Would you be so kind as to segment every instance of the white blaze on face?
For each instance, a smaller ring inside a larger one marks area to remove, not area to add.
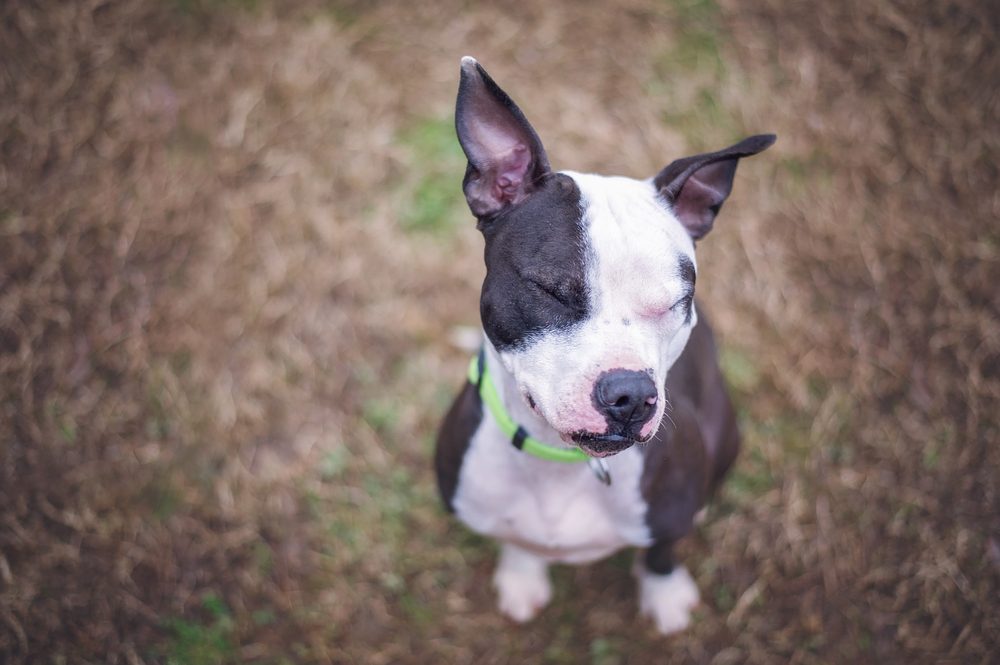
[[[602,373],[615,369],[649,371],[658,388],[657,410],[640,434],[645,439],[653,434],[663,416],[665,405],[663,387],[667,372],[682,352],[696,319],[694,312],[687,323],[684,307],[670,308],[686,295],[688,286],[681,277],[678,260],[684,255],[694,262],[694,245],[688,233],[658,198],[651,182],[568,172],[581,190],[587,241],[586,264],[591,310],[589,318],[569,330],[541,333],[519,350],[502,352],[501,359],[516,381],[523,396],[530,395],[539,413],[566,439],[575,432],[602,434],[608,429],[604,416],[593,405],[594,382]]]

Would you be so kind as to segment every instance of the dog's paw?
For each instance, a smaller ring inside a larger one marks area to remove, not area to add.
[[[493,584],[498,593],[498,606],[501,612],[518,623],[523,623],[535,617],[542,608],[552,599],[552,589],[545,563],[524,552],[513,550],[509,546],[504,548],[499,565],[493,577]]]
[[[520,571],[505,571],[499,568],[494,576],[493,582],[498,594],[498,607],[502,613],[520,624],[533,619],[543,607],[551,600],[552,594],[551,584],[546,574],[539,575],[527,574]]]
[[[691,610],[701,601],[696,584],[685,567],[677,566],[669,575],[657,575],[644,570],[640,577],[640,612],[653,620],[661,634],[668,635],[681,631],[689,626],[691,619]]]

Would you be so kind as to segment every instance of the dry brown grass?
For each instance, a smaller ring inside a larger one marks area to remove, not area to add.
[[[0,32],[0,655],[4,662],[309,662],[644,663],[672,654],[678,662],[992,662],[1000,651],[1000,325],[998,14],[983,3],[867,3],[692,2],[550,3],[531,9],[441,3],[421,9],[400,3],[131,2],[4,4]],[[492,547],[452,523],[437,506],[428,460],[433,431],[466,360],[447,340],[455,326],[475,324],[481,243],[457,196],[462,164],[448,128],[460,54],[475,53],[526,108],[557,166],[645,176],[684,152],[723,144],[743,133],[776,131],[778,146],[742,167],[735,196],[701,252],[701,298],[725,341],[724,366],[738,398],[747,437],[746,451],[705,527],[683,550],[707,600],[692,631],[664,642],[637,618],[627,556],[584,569],[557,569],[555,603],[530,627],[512,627],[495,614],[488,586]]]

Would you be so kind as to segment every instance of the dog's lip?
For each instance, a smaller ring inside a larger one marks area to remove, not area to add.
[[[571,438],[584,452],[593,457],[607,457],[618,453],[641,441],[639,439],[613,434],[604,434],[600,435],[583,432],[573,433]]]

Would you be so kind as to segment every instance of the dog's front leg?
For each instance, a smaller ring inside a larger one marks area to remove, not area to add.
[[[500,559],[492,581],[498,593],[498,605],[501,612],[521,624],[531,619],[551,600],[552,589],[547,570],[548,564],[544,559],[524,549],[505,542],[501,547]]]
[[[639,582],[640,612],[652,619],[661,633],[667,635],[681,631],[689,626],[691,618],[691,610],[698,604],[700,597],[696,584],[684,566],[674,566],[673,555],[673,541],[662,540],[657,542],[645,552],[643,557],[637,554],[635,572]]]

